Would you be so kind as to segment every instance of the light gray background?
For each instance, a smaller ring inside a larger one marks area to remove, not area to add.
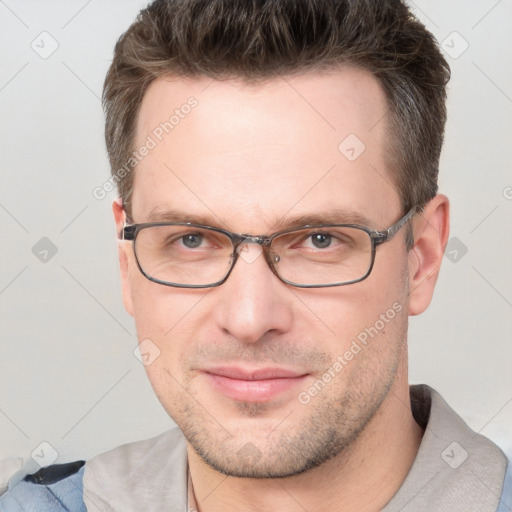
[[[172,424],[154,396],[141,365],[132,352],[137,344],[133,322],[122,307],[116,256],[115,231],[109,210],[114,193],[99,201],[91,193],[110,176],[103,141],[103,117],[99,99],[115,41],[146,2],[142,0],[65,0],[44,2],[0,0],[0,180],[0,224],[2,249],[0,264],[0,458],[19,456],[32,463],[30,454],[46,441],[57,451],[57,462],[88,457],[124,442],[154,436]],[[439,186],[452,200],[452,240],[431,308],[410,323],[411,382],[426,382],[438,389],[472,428],[492,438],[507,451],[512,453],[512,274],[511,267],[512,231],[512,136],[511,0],[417,0],[412,7],[447,50],[453,76],[449,88],[449,118]],[[57,254],[42,263],[31,250],[45,236],[57,247]],[[53,39],[59,44],[55,52],[44,60],[31,46],[41,53],[50,51]]]

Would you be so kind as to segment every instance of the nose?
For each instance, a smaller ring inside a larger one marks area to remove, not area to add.
[[[238,259],[228,279],[216,290],[219,294],[215,310],[216,321],[219,328],[233,336],[238,340],[247,343],[256,342],[270,332],[282,334],[291,328],[293,316],[290,292],[286,288],[287,286],[274,275],[267,263],[261,247],[257,244],[245,243],[239,249]]]

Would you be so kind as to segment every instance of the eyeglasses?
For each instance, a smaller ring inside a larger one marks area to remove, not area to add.
[[[141,273],[148,279],[162,285],[185,288],[205,288],[219,286],[227,280],[239,257],[241,246],[250,243],[260,245],[271,271],[282,281],[295,287],[306,288],[332,287],[357,283],[368,277],[374,265],[376,248],[391,239],[415,214],[419,208],[414,207],[387,230],[379,231],[355,224],[333,224],[306,226],[280,231],[268,236],[257,236],[245,234],[236,234],[219,228],[191,223],[143,223],[123,226],[121,240],[133,241],[134,254]]]

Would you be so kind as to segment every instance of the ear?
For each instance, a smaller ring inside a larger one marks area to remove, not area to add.
[[[133,316],[133,305],[130,281],[129,276],[130,274],[129,269],[131,254],[131,244],[125,241],[120,240],[121,233],[126,221],[126,214],[120,198],[113,202],[112,206],[116,227],[116,231],[118,239],[118,253],[120,269],[121,283],[124,307],[129,314]]]
[[[419,212],[414,218],[413,226],[414,238],[414,245],[408,255],[409,271],[409,315],[417,315],[425,311],[431,302],[449,234],[449,202],[447,197],[439,194],[434,197],[424,208],[423,212]]]

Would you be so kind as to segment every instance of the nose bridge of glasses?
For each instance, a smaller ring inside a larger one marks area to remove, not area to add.
[[[262,248],[270,245],[270,237],[262,235],[258,235],[240,234],[235,241],[235,247],[239,247],[240,245],[247,244],[255,244],[261,246]]]
[[[265,259],[272,267],[272,264],[269,260],[270,257],[268,252],[271,244],[271,237],[263,235],[256,235],[242,234],[235,237],[234,241],[234,251],[236,254],[236,259],[239,255],[246,263],[253,263],[262,253],[265,255]],[[249,244],[258,246],[251,251],[249,247]]]

